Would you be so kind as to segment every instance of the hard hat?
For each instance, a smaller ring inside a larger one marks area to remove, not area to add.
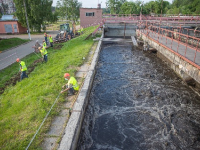
[[[71,75],[69,73],[65,73],[64,76],[64,78],[69,77]]]
[[[20,60],[21,59],[17,58],[16,61],[19,62]]]

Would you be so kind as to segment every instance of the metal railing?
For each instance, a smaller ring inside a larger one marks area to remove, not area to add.
[[[200,31],[198,30],[193,29],[189,29],[182,27],[167,27],[161,26],[161,24],[149,22],[147,21],[146,23],[142,22],[139,22],[138,27],[139,29],[142,33],[143,34],[157,43],[162,46],[166,48],[172,52],[179,56],[199,69],[200,69],[200,60],[198,59],[197,61],[197,55],[198,53],[198,57],[199,59],[200,57],[200,38],[193,36],[190,35],[190,32],[193,32],[195,36],[196,34],[200,35]],[[187,33],[186,33],[182,31],[187,31]]]

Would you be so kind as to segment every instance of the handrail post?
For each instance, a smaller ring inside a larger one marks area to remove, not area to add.
[[[167,35],[168,37],[169,32],[167,29]],[[166,38],[166,45],[167,43],[167,37]]]
[[[179,35],[178,41],[177,52],[178,52],[180,41],[180,33],[178,33]]]
[[[174,36],[174,31],[171,32],[172,36],[171,49],[172,49],[173,38]]]
[[[198,45],[197,43],[196,50],[194,59],[194,63],[195,63],[196,55],[199,43],[199,39],[198,41]]]

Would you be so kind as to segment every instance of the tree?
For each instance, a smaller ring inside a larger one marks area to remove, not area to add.
[[[1,3],[0,8],[0,19],[2,16],[3,15],[8,13],[8,4],[5,4],[3,0],[0,0],[0,5]]]
[[[126,2],[126,0],[107,0],[106,5],[108,9],[109,7],[111,14],[119,14],[122,4]]]
[[[82,5],[83,4],[77,1],[79,0],[63,0],[65,1],[64,4],[65,4],[64,7],[67,19],[69,20],[73,20],[71,21],[75,22],[79,19],[80,15],[80,10],[79,10]]]
[[[171,14],[181,14],[179,13],[184,14],[200,14],[200,5],[199,0],[174,0],[172,4],[170,11],[169,9],[167,13],[169,14],[173,13]]]
[[[165,14],[167,12],[170,7],[170,3],[167,1],[158,0],[154,1],[151,1],[145,4],[145,6],[147,10],[148,14],[151,13],[162,14],[160,13]]]
[[[42,27],[44,31],[46,28],[45,26],[46,22],[53,22],[54,19],[55,21],[55,17],[53,14],[51,10],[52,2],[52,0],[25,0],[25,2],[27,13],[29,24],[31,29],[34,30],[34,29],[38,31],[39,32],[41,32],[41,29]],[[26,27],[25,11],[23,3],[23,0],[14,0],[16,8],[16,12],[15,14],[17,17],[19,21],[22,25],[22,26]]]
[[[106,8],[102,8],[103,12],[103,14],[110,14],[110,9]]]
[[[65,18],[66,18],[66,14],[64,8],[65,10],[64,6],[63,1],[57,1],[56,6],[56,12],[58,15],[62,20]]]
[[[152,13],[156,13],[156,9],[155,2],[153,1],[151,1],[145,4],[145,8],[146,8],[149,14]]]
[[[71,21],[76,22],[80,16],[80,12],[79,10],[82,5],[83,4],[77,1],[79,0],[59,0],[61,1],[57,1],[56,7],[56,11],[62,19],[65,18],[69,20],[73,20]]]
[[[133,2],[127,2],[123,3],[120,9],[121,9],[120,12],[120,14],[137,14],[140,12],[137,12],[137,7],[135,3]]]

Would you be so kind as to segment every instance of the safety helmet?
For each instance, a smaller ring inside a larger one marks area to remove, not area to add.
[[[64,76],[64,78],[69,77],[71,75],[69,73],[65,73]]]
[[[17,57],[16,62],[19,62],[21,60],[18,58]]]

